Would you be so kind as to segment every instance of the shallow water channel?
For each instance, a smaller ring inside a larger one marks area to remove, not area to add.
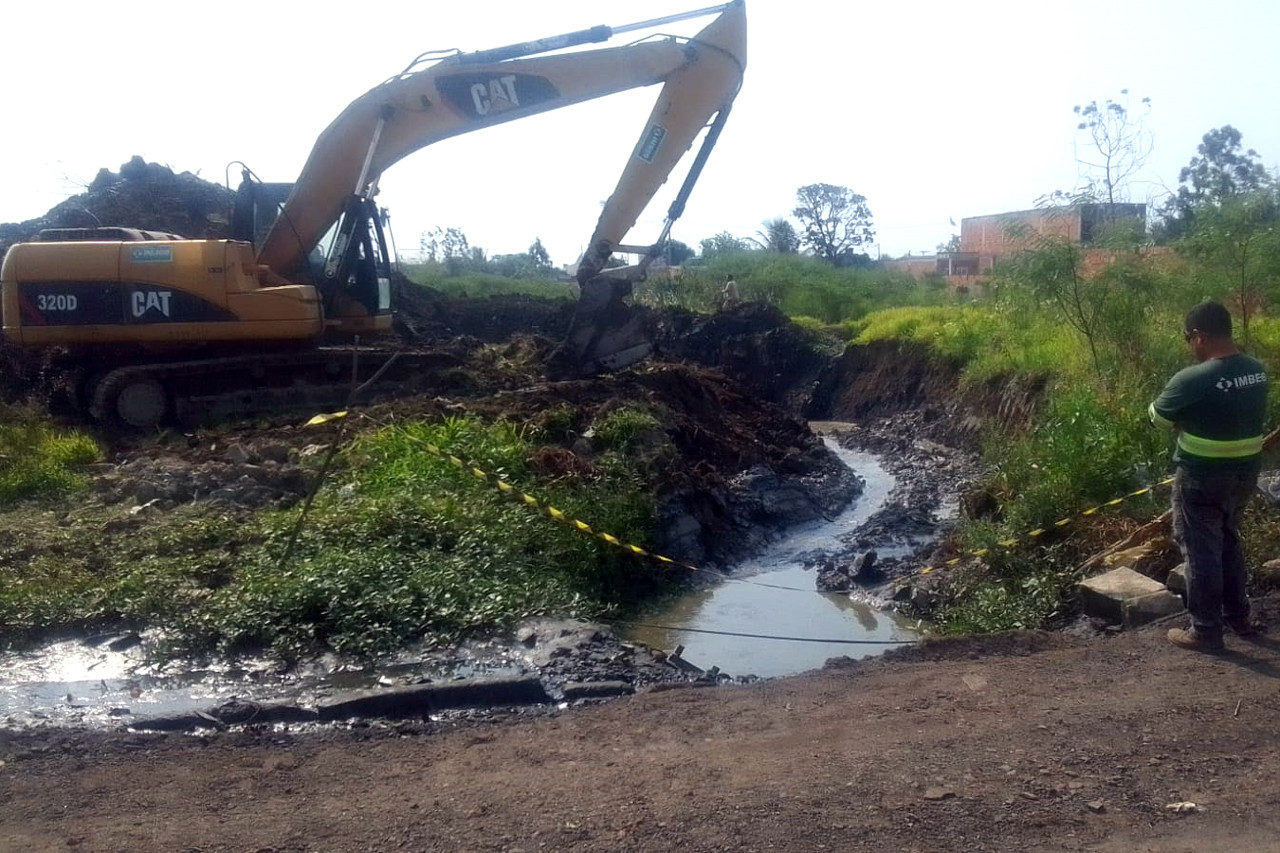
[[[732,573],[735,580],[685,594],[667,606],[643,616],[643,622],[670,628],[638,627],[629,632],[630,638],[667,651],[684,645],[683,659],[705,670],[715,665],[730,675],[784,676],[820,667],[828,658],[842,656],[857,658],[875,655],[895,646],[894,641],[911,640],[915,635],[910,621],[890,611],[876,609],[843,593],[817,592],[813,562],[847,549],[840,540],[860,527],[884,505],[896,481],[872,454],[841,448],[832,438],[825,438],[826,445],[866,482],[863,493],[837,517],[791,528],[762,554],[737,566]],[[865,644],[766,639],[710,634],[703,631],[841,640],[870,641]],[[902,555],[906,549],[879,549],[880,558]],[[740,581],[758,581],[767,586]]]
[[[480,640],[451,651],[407,649],[394,660],[369,671],[330,657],[282,674],[270,659],[242,660],[235,662],[149,664],[144,651],[156,637],[124,634],[84,640],[68,640],[25,651],[0,654],[0,727],[131,725],[149,716],[191,713],[232,699],[312,705],[337,692],[481,675],[509,675],[527,671],[530,663],[519,644]],[[888,642],[914,636],[906,621],[840,594],[816,592],[814,571],[803,568],[802,559],[842,551],[840,537],[854,531],[883,505],[895,481],[870,454],[844,450],[827,438],[827,445],[866,481],[864,493],[837,518],[792,528],[763,554],[735,568],[734,577],[796,588],[796,592],[732,581],[687,594],[645,619],[676,630],[637,629],[631,638],[668,651],[683,644],[685,660],[705,669],[715,666],[732,675],[784,676],[821,666],[830,656],[873,656],[892,646]],[[693,628],[749,633],[868,640],[869,645],[791,642],[698,634]]]

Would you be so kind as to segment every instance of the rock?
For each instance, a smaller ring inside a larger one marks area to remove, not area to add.
[[[257,445],[256,450],[258,456],[261,460],[278,463],[276,464],[288,464],[290,451],[289,446],[281,442],[265,442]]]
[[[237,443],[229,446],[223,454],[225,459],[233,464],[242,465],[255,461],[255,457],[247,448],[242,445]]]
[[[923,796],[925,800],[934,801],[939,801],[953,798],[956,796],[955,792],[949,789],[940,787],[928,787],[925,791]]]
[[[620,681],[599,681],[595,682],[566,682],[562,689],[565,701],[571,701],[579,699],[605,698],[635,693],[633,685]]]
[[[854,580],[859,583],[875,583],[884,579],[884,573],[876,566],[877,554],[874,550],[868,550],[857,557],[854,562],[852,570]]]
[[[159,506],[160,498],[153,498],[145,503],[132,507],[129,511],[130,516],[152,516],[161,514],[161,507]]]
[[[1184,610],[1183,602],[1178,596],[1165,590],[1125,602],[1124,610],[1124,625],[1128,627],[1137,627],[1162,618],[1180,613]]]
[[[161,731],[182,731],[211,727],[222,728],[229,725],[314,722],[321,718],[317,712],[294,705],[265,705],[245,700],[231,699],[221,705],[201,711],[136,719],[129,724],[132,728]]]
[[[422,716],[434,712],[453,708],[546,703],[550,698],[536,675],[502,678],[475,678],[440,684],[421,685],[381,691],[357,691],[320,705],[318,709],[322,721],[344,719],[355,716],[396,717]]]
[[[1167,804],[1164,808],[1176,814],[1192,814],[1204,811],[1203,807],[1193,802],[1186,801]]]
[[[839,592],[848,591],[852,586],[853,581],[845,565],[829,560],[821,564],[816,574],[815,583],[818,590],[826,592]]]
[[[1093,813],[1103,813],[1106,809],[1105,804],[1099,800],[1087,802],[1087,809]]]
[[[130,633],[117,638],[113,639],[106,643],[107,648],[115,652],[121,652],[136,647],[142,643],[141,637],[135,633]]]
[[[1187,592],[1186,564],[1182,563],[1171,570],[1166,580],[1166,587],[1173,592],[1185,596]]]
[[[1261,584],[1267,586],[1280,586],[1280,559],[1266,561],[1260,566],[1255,568],[1254,573],[1255,579]]]
[[[325,444],[310,444],[299,450],[299,456],[304,458],[317,456],[323,453],[329,449],[329,445]]]
[[[838,563],[829,559],[820,566],[816,576],[816,586],[820,591],[837,592],[848,591],[856,584],[878,583],[884,580],[884,573],[875,567],[877,556],[875,550],[869,550],[856,557],[852,563]]]
[[[1181,602],[1159,583],[1128,568],[1118,568],[1081,582],[1079,586],[1082,596],[1085,614],[1130,627],[1134,627],[1164,616],[1179,612],[1182,608]]]

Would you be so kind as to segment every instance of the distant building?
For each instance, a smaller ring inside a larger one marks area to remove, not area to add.
[[[1111,223],[1135,222],[1140,230],[1145,228],[1145,204],[1112,204],[1095,204],[1016,211],[961,219],[960,250],[929,256],[920,256],[884,261],[884,266],[919,277],[931,274],[946,278],[952,290],[972,291],[1001,259],[1032,249],[1044,237],[1056,237],[1087,247],[1093,245]]]

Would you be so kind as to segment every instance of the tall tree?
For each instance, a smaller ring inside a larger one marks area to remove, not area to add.
[[[755,238],[748,238],[760,248],[766,251],[784,254],[795,254],[799,252],[801,245],[800,237],[793,224],[782,216],[762,222],[763,229],[758,231]]]
[[[1240,321],[1243,342],[1247,348],[1250,342],[1250,319],[1267,299],[1280,293],[1280,193],[1272,186],[1231,196],[1217,206],[1206,204],[1197,208],[1192,230],[1179,244],[1179,248],[1196,262],[1203,280],[1229,295]]]
[[[694,249],[681,241],[669,238],[663,246],[660,256],[668,266],[678,266],[693,257],[696,253]]]
[[[727,231],[722,231],[710,238],[703,239],[700,243],[702,259],[710,260],[718,256],[739,252],[749,251],[752,247],[749,242],[733,235]]]
[[[1162,235],[1166,240],[1181,237],[1193,231],[1196,210],[1207,205],[1216,207],[1237,196],[1266,188],[1275,182],[1254,149],[1242,150],[1242,133],[1230,124],[1205,133],[1194,157],[1179,173],[1179,187],[1162,209]]]
[[[803,230],[802,244],[835,265],[839,265],[858,253],[857,249],[875,242],[872,215],[865,197],[846,187],[822,183],[803,186],[797,190],[797,205],[791,213],[801,222]]]
[[[1148,160],[1154,148],[1153,138],[1145,123],[1150,110],[1150,98],[1141,98],[1142,109],[1137,112],[1131,111],[1128,88],[1120,91],[1123,100],[1107,99],[1101,104],[1094,100],[1085,105],[1076,105],[1073,110],[1078,119],[1077,130],[1084,138],[1084,151],[1077,143],[1076,158],[1083,171],[1081,177],[1083,185],[1077,189],[1077,196],[1085,196],[1091,201],[1113,205],[1127,200],[1129,182]]]
[[[527,253],[534,269],[539,272],[544,272],[550,270],[553,265],[549,253],[541,242],[540,237],[535,237],[534,241],[529,247]]]

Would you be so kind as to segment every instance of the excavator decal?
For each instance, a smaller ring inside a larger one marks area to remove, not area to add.
[[[526,74],[469,73],[438,77],[437,86],[444,100],[464,115],[475,120],[485,120],[519,108],[530,108],[559,98],[560,94],[552,83],[543,77]]]
[[[142,283],[120,283],[62,282],[53,283],[21,283],[19,293],[19,303],[24,324],[42,326],[76,326],[208,322],[232,322],[237,319],[234,314],[192,294],[179,290]]]

